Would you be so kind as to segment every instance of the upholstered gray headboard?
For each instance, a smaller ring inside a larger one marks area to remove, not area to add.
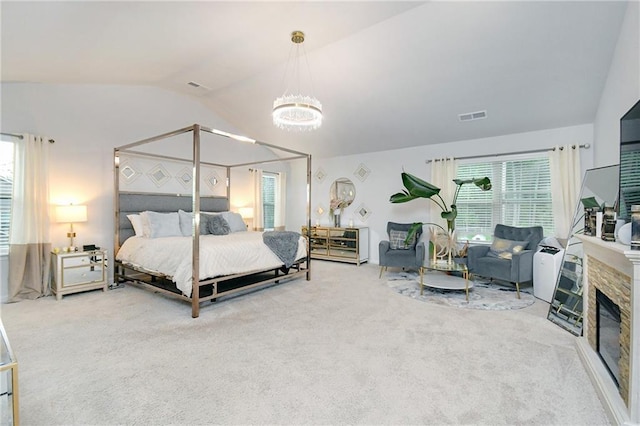
[[[134,235],[134,231],[130,221],[127,217],[128,214],[136,214],[147,210],[158,212],[176,212],[180,209],[187,211],[192,211],[192,199],[190,195],[177,195],[145,193],[127,193],[123,192],[118,195],[119,205],[118,227],[119,233],[119,247],[128,238]],[[229,211],[229,201],[226,197],[214,196],[200,197],[200,211],[209,212]]]

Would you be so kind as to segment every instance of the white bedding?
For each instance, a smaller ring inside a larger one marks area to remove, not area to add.
[[[213,277],[260,270],[278,267],[284,263],[263,243],[262,232],[247,231],[231,233],[227,235],[200,235],[200,280]],[[130,237],[124,243],[117,254],[116,259],[134,266],[161,273],[172,278],[178,288],[187,296],[191,296],[192,288],[192,237],[170,237],[158,238]],[[306,256],[306,244],[302,235],[299,240],[296,259],[300,259]]]

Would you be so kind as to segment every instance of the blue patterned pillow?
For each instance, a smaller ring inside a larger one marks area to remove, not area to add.
[[[528,241],[518,241],[508,240],[496,237],[494,237],[491,246],[487,255],[489,257],[511,260],[514,253],[518,253],[524,250],[528,246]]]
[[[391,229],[389,233],[390,248],[395,249],[404,250],[413,249],[415,244],[415,233],[412,237],[408,242],[408,244],[405,243],[408,233],[407,231],[392,230]]]

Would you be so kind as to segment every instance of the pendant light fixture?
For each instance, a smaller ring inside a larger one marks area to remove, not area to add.
[[[313,95],[302,95],[300,89],[300,63],[303,58],[306,63],[310,82],[312,87],[311,75],[308,63],[306,60],[306,52],[303,46],[305,35],[302,31],[293,31],[291,35],[291,40],[294,45],[290,53],[284,78],[286,80],[290,67],[291,69],[291,80],[289,84],[294,86],[293,93],[288,84],[285,89],[284,94],[273,102],[273,123],[278,127],[290,131],[306,131],[318,129],[322,122],[322,105]]]

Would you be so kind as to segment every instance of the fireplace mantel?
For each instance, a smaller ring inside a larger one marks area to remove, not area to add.
[[[583,242],[584,256],[584,290],[583,294],[585,311],[583,332],[583,336],[577,339],[578,351],[602,401],[610,416],[612,421],[618,424],[640,425],[640,316],[637,311],[640,307],[640,251],[631,251],[628,246],[613,242],[607,242],[595,237],[576,235]],[[592,277],[593,284],[589,284],[589,258],[594,259],[591,266],[591,273],[597,275],[597,265],[606,265],[603,269],[614,270],[619,277],[624,277],[620,285],[629,287],[621,290],[629,295],[629,326],[630,332],[628,376],[628,394],[625,398],[621,397],[618,389],[596,352],[589,342],[588,337],[595,324],[590,324],[592,306],[588,304],[589,294],[595,294],[596,276]]]

